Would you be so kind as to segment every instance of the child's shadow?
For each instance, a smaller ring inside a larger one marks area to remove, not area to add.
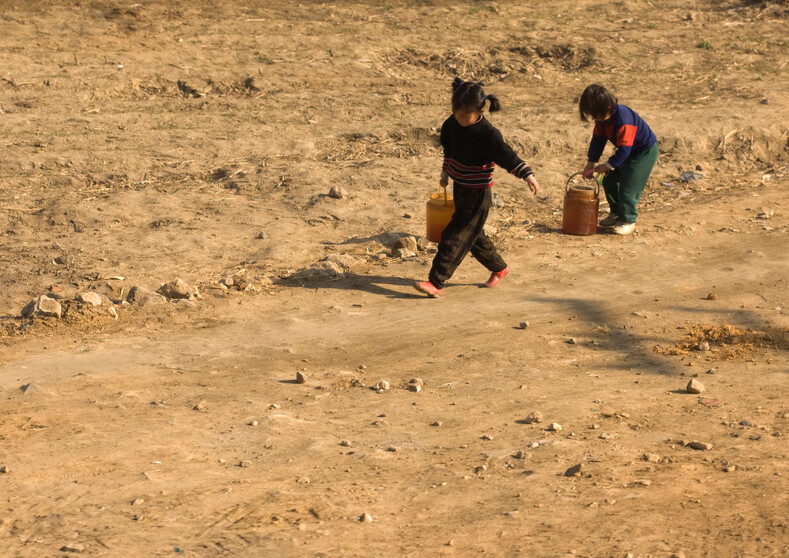
[[[390,298],[407,299],[425,297],[413,289],[413,280],[401,277],[372,275],[361,275],[353,273],[347,273],[342,276],[329,280],[316,280],[298,281],[287,279],[283,280],[279,283],[284,286],[316,289],[334,289],[363,291],[378,295],[386,296]],[[386,285],[401,287],[406,291],[390,288]],[[409,292],[405,289],[413,290]]]
[[[417,291],[413,287],[415,279],[392,276],[362,275],[347,272],[344,276],[329,280],[317,280],[297,281],[289,279],[285,279],[279,282],[280,285],[293,288],[356,290],[398,299],[414,299],[425,298],[426,295]],[[453,286],[469,286],[461,283],[453,283]],[[403,287],[403,290],[397,290],[387,286]]]

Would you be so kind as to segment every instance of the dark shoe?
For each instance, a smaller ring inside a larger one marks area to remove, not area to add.
[[[442,295],[443,290],[436,287],[429,281],[416,281],[413,286],[419,291],[426,294],[432,298],[437,298]]]
[[[497,272],[492,273],[489,279],[484,285],[485,287],[490,288],[495,287],[501,280],[508,275],[509,271],[509,267],[506,267],[504,270]]]

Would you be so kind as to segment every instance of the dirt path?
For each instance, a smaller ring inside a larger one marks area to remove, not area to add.
[[[785,2],[622,2],[611,6],[560,0],[543,6],[512,3],[228,3],[62,4],[39,0],[1,9],[0,160],[0,469],[0,542],[9,556],[474,556],[711,558],[788,557],[789,303],[789,174]],[[394,239],[424,233],[424,205],[440,164],[436,127],[446,116],[449,83],[454,75],[483,80],[505,106],[494,122],[537,171],[545,191],[534,199],[519,182],[497,171],[492,233],[513,271],[496,290],[478,288],[487,275],[477,263],[465,261],[440,299],[424,299],[410,285],[427,274],[434,247],[405,259],[391,256]],[[655,125],[662,154],[641,204],[637,235],[570,237],[559,232],[564,181],[582,162],[591,129],[578,122],[574,101],[584,84],[603,81]],[[124,303],[132,286],[155,288],[177,276],[201,289],[201,299],[155,306]],[[58,295],[67,310],[62,319],[22,319],[20,312],[33,296]],[[86,290],[106,296],[119,316],[74,302]],[[703,178],[682,184],[679,173],[696,169]],[[705,384],[700,395],[685,391],[692,378]],[[332,185],[348,190],[344,199],[327,195]],[[420,392],[408,390],[413,377],[424,381]]]

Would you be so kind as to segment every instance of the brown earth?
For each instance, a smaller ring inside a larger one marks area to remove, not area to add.
[[[0,361],[0,543],[6,556],[407,556],[768,557],[789,556],[789,389],[787,267],[789,129],[787,1],[453,2],[112,2],[0,1],[1,192]],[[406,259],[388,256],[395,239],[424,232],[425,201],[438,182],[437,128],[448,114],[449,84],[455,75],[484,81],[504,107],[490,119],[535,169],[544,190],[535,199],[519,181],[497,170],[493,237],[513,271],[494,291],[477,288],[488,275],[472,258],[462,264],[442,298],[429,301],[410,287],[428,273],[435,246]],[[662,154],[642,200],[637,235],[564,236],[560,231],[565,180],[584,165],[590,126],[579,122],[575,102],[585,84],[602,81],[646,118],[658,135]],[[200,289],[200,299],[156,305],[122,304],[132,287],[155,288],[178,277]],[[62,299],[63,317],[22,319],[22,307],[47,292]],[[113,301],[94,308],[76,298],[93,290]],[[693,377],[707,388],[696,396],[685,390]],[[704,175],[688,184],[677,180],[683,170]],[[332,186],[347,189],[349,198],[328,197]],[[416,376],[425,382],[421,393],[407,389]],[[387,392],[370,389],[382,379],[392,384]],[[544,417],[538,424],[524,420],[538,410]]]

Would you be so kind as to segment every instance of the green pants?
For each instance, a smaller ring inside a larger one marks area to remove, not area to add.
[[[636,207],[658,156],[658,145],[656,141],[651,148],[632,158],[627,159],[622,165],[608,173],[603,180],[603,186],[609,205],[611,213],[618,216],[620,220],[629,223],[635,223],[638,215]]]

